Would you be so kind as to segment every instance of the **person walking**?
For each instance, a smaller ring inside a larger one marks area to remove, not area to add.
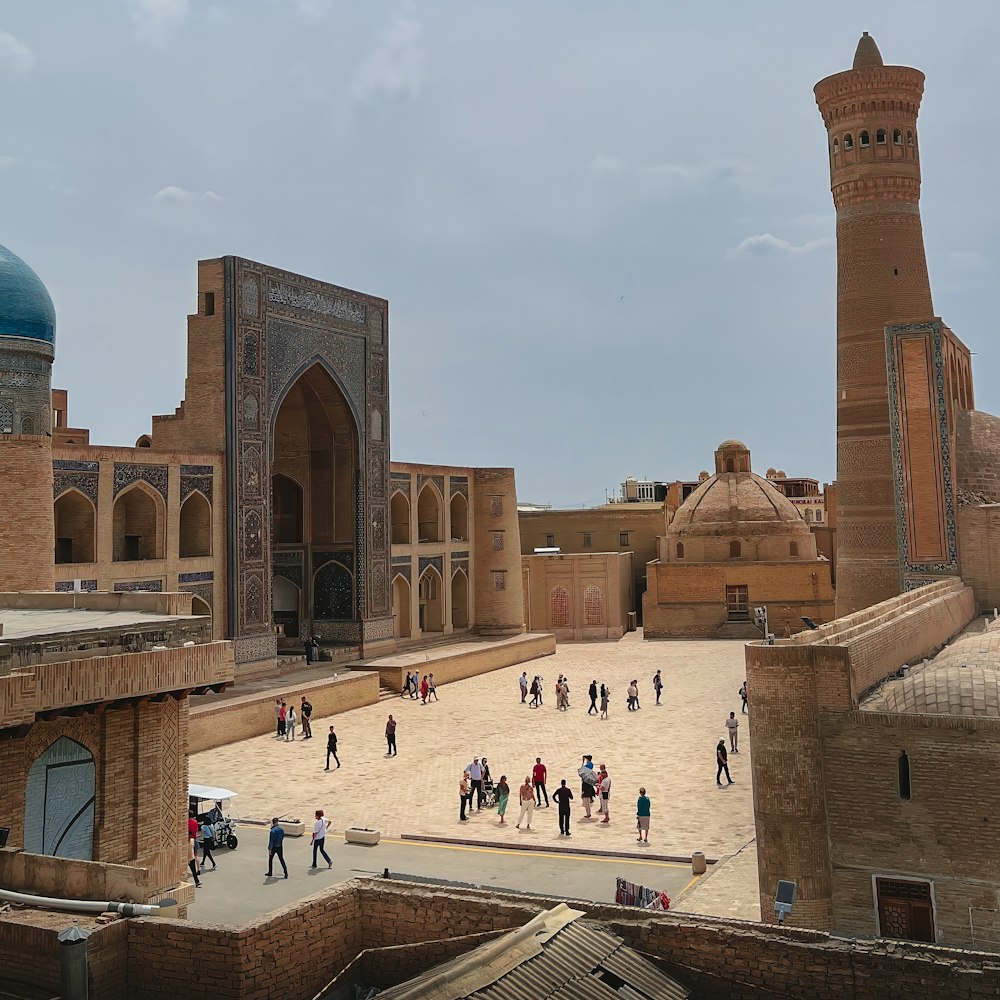
[[[594,679],[588,689],[588,693],[590,700],[590,704],[587,715],[594,714],[598,714],[597,704],[598,690],[596,679]]]
[[[639,695],[637,682],[634,678],[627,688],[627,705],[629,711],[634,711],[639,709]]]
[[[557,801],[558,809],[559,828],[561,836],[570,836],[570,818],[571,814],[570,803],[574,796],[572,792],[567,786],[566,780],[562,779],[559,787],[554,791],[553,798]]]
[[[304,652],[307,666],[311,665],[313,661],[313,650],[311,638],[306,636],[304,640]]]
[[[537,806],[541,807],[543,794],[545,798],[545,807],[549,808],[549,801],[546,789],[547,770],[546,766],[542,763],[540,757],[536,757],[536,762],[532,771],[532,778],[537,799]]]
[[[565,711],[570,708],[570,702],[569,698],[570,692],[568,677],[564,677],[562,683],[561,697],[562,701],[562,710]]]
[[[600,719],[608,719],[608,714],[610,695],[610,690],[603,682],[601,685],[600,701],[601,705]]]
[[[410,695],[411,699],[417,699],[419,692],[419,671],[415,669],[411,678],[411,684]]]
[[[724,770],[727,778],[728,784],[734,783],[730,775],[728,767],[728,756],[725,745],[724,739],[720,739],[717,745],[717,785],[721,786],[721,782],[720,777]]]
[[[506,775],[501,776],[496,788],[497,796],[497,812],[500,819],[500,826],[505,824],[504,816],[506,811],[510,792],[509,786],[507,782]]]
[[[516,828],[520,830],[522,821],[526,821],[526,826],[530,831],[530,826],[531,820],[535,806],[535,799],[530,776],[526,776],[524,782],[519,789],[519,795],[520,811]]]
[[[430,688],[429,687],[429,681],[426,674],[422,679],[420,688],[421,704],[426,705]]]
[[[196,839],[188,837],[189,850],[188,867],[191,873],[194,883],[196,887],[201,887],[201,882],[199,876],[199,868],[197,859],[196,844]]]
[[[748,696],[747,682],[745,679],[738,692],[742,702],[741,714],[747,714]]]
[[[536,675],[532,681],[530,686],[531,702],[529,703],[529,707],[536,708],[540,705],[540,687],[538,678]]]
[[[287,706],[284,700],[281,700],[278,718],[278,734],[280,738],[286,736],[287,712]]]
[[[213,871],[218,868],[211,850],[215,847],[214,838],[214,830],[211,824],[206,820],[201,823],[200,832],[200,838],[202,850],[202,858],[199,871],[204,872],[205,862],[211,862]]]
[[[483,769],[478,755],[467,768],[466,772],[471,783],[468,795],[469,797],[469,808],[471,813],[473,793],[477,797],[476,812],[481,810],[483,794]]]
[[[525,703],[528,694],[529,684],[526,672],[523,672],[518,681],[521,695],[521,704]]]
[[[428,681],[429,685],[429,696],[428,701],[432,696],[434,701],[439,701],[438,697],[436,693],[436,684],[433,673],[430,673]]]
[[[731,711],[728,719],[725,720],[725,725],[728,731],[731,752],[735,753],[739,753],[738,746],[738,735],[739,721],[735,717],[735,713]]]
[[[386,756],[392,756],[397,754],[396,745],[396,721],[390,713],[386,724],[385,733],[388,750]]]
[[[600,782],[598,787],[600,795],[600,805],[601,811],[604,815],[602,823],[610,823],[609,807],[611,784],[611,779],[604,764],[600,765]]]
[[[282,732],[281,715],[281,709],[282,703],[280,697],[275,700],[274,710],[276,729],[276,737],[280,737],[284,734]]]
[[[411,676],[408,670],[407,671],[404,678],[404,684],[399,697],[404,698],[410,694],[411,682]]]
[[[543,684],[544,678],[540,675],[537,676],[538,684],[537,701],[539,707],[543,705]]]
[[[296,718],[297,718],[294,705],[288,707],[286,718],[286,732],[285,741],[295,741]]]
[[[644,843],[648,843],[648,833],[650,821],[650,801],[646,794],[646,788],[640,787],[637,802],[637,829],[638,833],[637,842]]]
[[[324,811],[320,809],[315,811],[315,821],[312,834],[312,869],[317,869],[317,851],[327,863],[328,870],[333,868],[332,861],[325,849],[325,840],[331,821],[325,818]]]
[[[463,776],[460,782],[460,822],[467,822],[466,809],[471,806],[471,790],[470,775],[467,770],[463,772]]]
[[[326,765],[325,770],[330,770],[330,765],[329,763],[331,755],[336,762],[338,770],[341,766],[337,752],[338,738],[333,725],[329,725],[328,744],[326,756]]]
[[[655,703],[658,707],[661,703],[661,693],[663,689],[663,683],[661,674],[661,670],[658,669],[653,678],[653,685],[655,693]]]
[[[265,877],[273,877],[273,860],[277,856],[284,873],[284,878],[288,879],[288,870],[283,855],[283,842],[285,834],[284,829],[280,826],[278,817],[273,817],[271,823],[268,842],[268,870]]]
[[[301,699],[300,714],[303,739],[311,739],[313,734],[311,728],[311,716],[313,707],[304,694]]]

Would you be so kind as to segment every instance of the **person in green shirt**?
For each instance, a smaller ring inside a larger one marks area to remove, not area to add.
[[[650,821],[650,800],[646,794],[646,788],[640,787],[637,802],[637,827],[639,835],[636,841],[648,843],[648,833]]]

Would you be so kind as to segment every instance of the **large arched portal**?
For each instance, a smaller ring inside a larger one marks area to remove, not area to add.
[[[305,591],[302,595],[300,628],[323,638],[338,636],[333,623],[358,620],[357,589],[343,584],[342,576],[351,582],[356,575],[357,486],[360,470],[357,426],[346,399],[327,370],[317,363],[300,375],[285,396],[276,415],[272,439],[273,452],[272,465],[273,501],[282,518],[272,537],[272,561],[286,566],[300,564]],[[288,487],[289,481],[301,488],[301,508]]]

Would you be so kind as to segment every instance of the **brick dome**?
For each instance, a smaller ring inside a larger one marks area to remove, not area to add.
[[[750,470],[748,449],[742,442],[731,440],[720,445],[716,452],[716,473],[698,486],[677,510],[668,528],[662,550],[667,561],[704,562],[728,561],[735,558],[751,561],[782,561],[790,559],[817,559],[815,538],[794,505],[770,483]]]

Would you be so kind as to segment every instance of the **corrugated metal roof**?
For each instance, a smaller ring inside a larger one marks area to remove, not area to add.
[[[581,922],[557,909],[535,918],[528,925],[379,995],[386,999],[421,996],[421,983],[437,997],[446,993],[457,1000],[684,1000],[690,996],[689,991],[661,972],[655,965],[625,946],[620,938]],[[604,969],[622,985],[618,990],[603,978]],[[547,935],[540,928],[547,915],[550,919]],[[441,973],[446,971],[448,985],[441,982]],[[506,953],[502,948],[503,942],[510,941]],[[533,935],[525,932],[538,928]]]

